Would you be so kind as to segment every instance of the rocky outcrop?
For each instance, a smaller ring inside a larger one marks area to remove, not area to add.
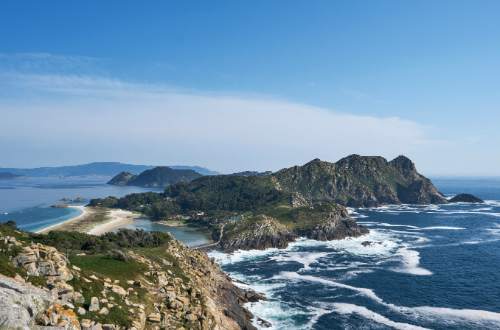
[[[223,235],[220,241],[219,246],[226,251],[233,251],[239,249],[249,250],[252,249],[264,249],[273,247],[278,248],[283,248],[287,247],[289,242],[294,241],[297,236],[285,226],[273,218],[265,215],[258,215],[253,217],[238,221],[232,224],[227,225]]]
[[[413,204],[446,203],[447,201],[443,196],[433,185],[431,181],[418,173],[412,161],[404,156],[400,156],[389,162],[384,157],[351,155],[334,163],[327,162],[316,159],[302,166],[296,166],[281,170],[273,174],[283,191],[294,193],[299,193],[307,200],[311,202],[332,201],[343,205],[356,207],[365,206],[369,207],[384,204],[392,204],[409,203]]]
[[[448,201],[451,203],[463,202],[466,203],[483,203],[485,202],[481,199],[471,194],[463,193],[455,196]]]
[[[43,276],[46,280],[48,284],[53,284],[57,282],[65,282],[70,280],[74,277],[68,267],[68,261],[65,256],[52,247],[40,244],[32,244],[29,246],[25,246],[22,250],[13,260],[14,264],[19,267],[24,268],[28,275],[35,276]]]
[[[160,249],[149,252],[142,247],[141,252],[127,249],[122,250],[120,259],[100,254],[89,255],[76,251],[67,252],[75,258],[91,261],[88,269],[86,261],[78,267],[70,264],[68,259],[54,247],[38,243],[27,243],[39,237],[18,231],[10,225],[0,225],[0,272],[9,274],[9,276],[0,275],[0,327],[30,329],[43,327],[72,330],[81,329],[175,329],[222,330],[255,329],[251,323],[252,316],[241,304],[263,298],[258,293],[237,288],[228,276],[203,252],[189,249],[172,238],[161,245]],[[123,274],[119,274],[118,278],[112,276],[112,271],[108,278],[98,272],[109,272],[108,263],[126,263],[128,280],[123,280]],[[75,238],[69,233],[64,239],[66,243]],[[97,273],[93,267],[100,268]]]
[[[36,322],[35,317],[45,311],[50,306],[54,299],[48,291],[36,287],[19,279],[17,280],[0,274],[0,328],[4,327],[8,329],[34,329]]]
[[[343,239],[350,237],[357,237],[368,233],[370,231],[365,227],[357,224],[355,220],[348,215],[347,210],[340,208],[340,210],[329,212],[322,217],[319,221],[307,228],[300,230],[299,233],[309,238],[322,241]]]
[[[305,237],[317,240],[328,240],[343,239],[349,237],[357,237],[369,232],[367,228],[359,225],[354,219],[349,216],[346,208],[340,205],[329,203],[324,204],[317,204],[307,207],[293,208],[287,213],[282,214],[282,218],[280,220],[264,215],[252,216],[225,226],[224,235],[219,243],[219,247],[228,252],[240,249],[244,250],[274,248],[286,248],[289,242],[293,241],[298,237]],[[282,224],[282,222],[287,223],[287,225]]]

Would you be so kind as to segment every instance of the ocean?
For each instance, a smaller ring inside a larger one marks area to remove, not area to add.
[[[215,252],[210,253],[234,279],[239,280],[242,287],[249,287],[266,294],[268,300],[246,305],[257,316],[272,323],[271,329],[479,329],[500,329],[500,179],[433,179],[436,186],[447,196],[462,192],[472,193],[486,200],[486,204],[468,204],[462,203],[434,206],[403,205],[372,208],[351,209],[352,216],[371,230],[369,234],[359,238],[325,242],[301,239],[283,250],[273,249],[262,251],[240,251],[230,254]]]
[[[250,287],[267,295],[267,300],[246,305],[256,317],[271,322],[273,329],[500,329],[500,179],[438,178],[432,181],[447,197],[462,192],[472,193],[486,200],[486,204],[468,204],[462,203],[434,206],[403,205],[372,208],[350,209],[352,216],[370,229],[370,234],[359,238],[325,242],[301,239],[282,250],[242,251],[229,254],[214,251],[210,253],[241,286]],[[0,221],[15,220],[24,230],[36,230],[75,216],[72,209],[49,208],[63,197],[75,198],[79,196],[89,198],[111,195],[121,196],[133,192],[145,191],[141,188],[108,186],[103,178],[20,178],[0,181]],[[206,236],[190,228],[171,228],[140,219],[131,228],[168,231],[189,245],[203,244]]]

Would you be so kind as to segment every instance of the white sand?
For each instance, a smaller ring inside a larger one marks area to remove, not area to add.
[[[75,205],[71,206],[68,206],[68,207],[80,210],[82,212],[79,215],[59,223],[43,228],[35,232],[38,233],[44,233],[48,232],[52,230],[56,230],[63,225],[74,222],[76,222],[82,219],[87,216],[89,212],[88,211],[86,207],[82,205]]]
[[[96,235],[102,235],[105,233],[110,232],[119,228],[124,227],[129,224],[132,224],[135,218],[139,216],[138,214],[130,211],[119,209],[113,209],[108,211],[107,216],[109,220],[103,223],[98,224],[91,229],[86,233]]]

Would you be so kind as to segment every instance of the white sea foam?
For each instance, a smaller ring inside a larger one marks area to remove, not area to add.
[[[444,226],[431,226],[427,227],[423,227],[418,229],[419,230],[464,230],[467,228],[462,227]]]
[[[424,318],[430,319],[434,321],[440,321],[448,323],[460,321],[483,325],[489,323],[494,323],[496,327],[500,326],[500,313],[481,310],[463,309],[457,309],[438,307],[427,306],[411,307],[400,306],[386,302],[375,293],[372,289],[356,287],[330,280],[309,275],[303,275],[295,273],[283,272],[278,276],[294,281],[307,281],[319,283],[325,285],[353,291],[359,294],[408,317],[411,317],[417,320]]]
[[[215,250],[209,251],[208,255],[216,260],[219,264],[223,265],[241,262],[242,261],[251,260],[264,257],[278,252],[279,250],[275,248],[263,250],[238,250],[232,253],[224,253],[220,251]]]
[[[392,268],[390,269],[396,272],[406,273],[412,275],[425,276],[432,275],[432,272],[426,269],[419,266],[420,260],[420,256],[418,251],[412,250],[405,246],[397,250],[397,255],[401,256],[401,266]]]
[[[384,316],[374,312],[370,310],[365,307],[352,304],[344,303],[335,303],[333,304],[335,312],[342,314],[356,314],[362,316],[362,317],[375,322],[381,324],[400,330],[424,330],[429,329],[418,326],[413,325],[406,323],[396,322],[389,319]]]
[[[292,261],[300,263],[303,265],[303,269],[307,270],[311,268],[310,265],[317,262],[321,258],[325,257],[330,253],[324,252],[302,252],[286,251],[288,253],[275,255],[271,257],[271,259],[280,262],[288,262]]]

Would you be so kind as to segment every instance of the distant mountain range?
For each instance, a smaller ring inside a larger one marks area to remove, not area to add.
[[[110,180],[107,184],[122,186],[156,187],[163,188],[169,185],[181,182],[189,182],[202,176],[201,174],[191,169],[177,169],[165,166],[161,166],[146,170],[137,175],[127,172],[121,172]]]
[[[53,176],[90,176],[94,175],[99,176],[114,176],[122,172],[128,172],[133,174],[137,174],[155,167],[151,165],[140,165],[128,164],[117,162],[94,162],[88,164],[65,166],[30,168],[0,168],[0,173],[8,173],[20,176],[42,177]],[[219,173],[199,166],[174,165],[169,168],[182,170],[187,169],[192,170],[202,175],[214,175]]]
[[[4,180],[5,179],[12,179],[17,177],[20,175],[13,174],[9,172],[0,172],[0,179]]]

